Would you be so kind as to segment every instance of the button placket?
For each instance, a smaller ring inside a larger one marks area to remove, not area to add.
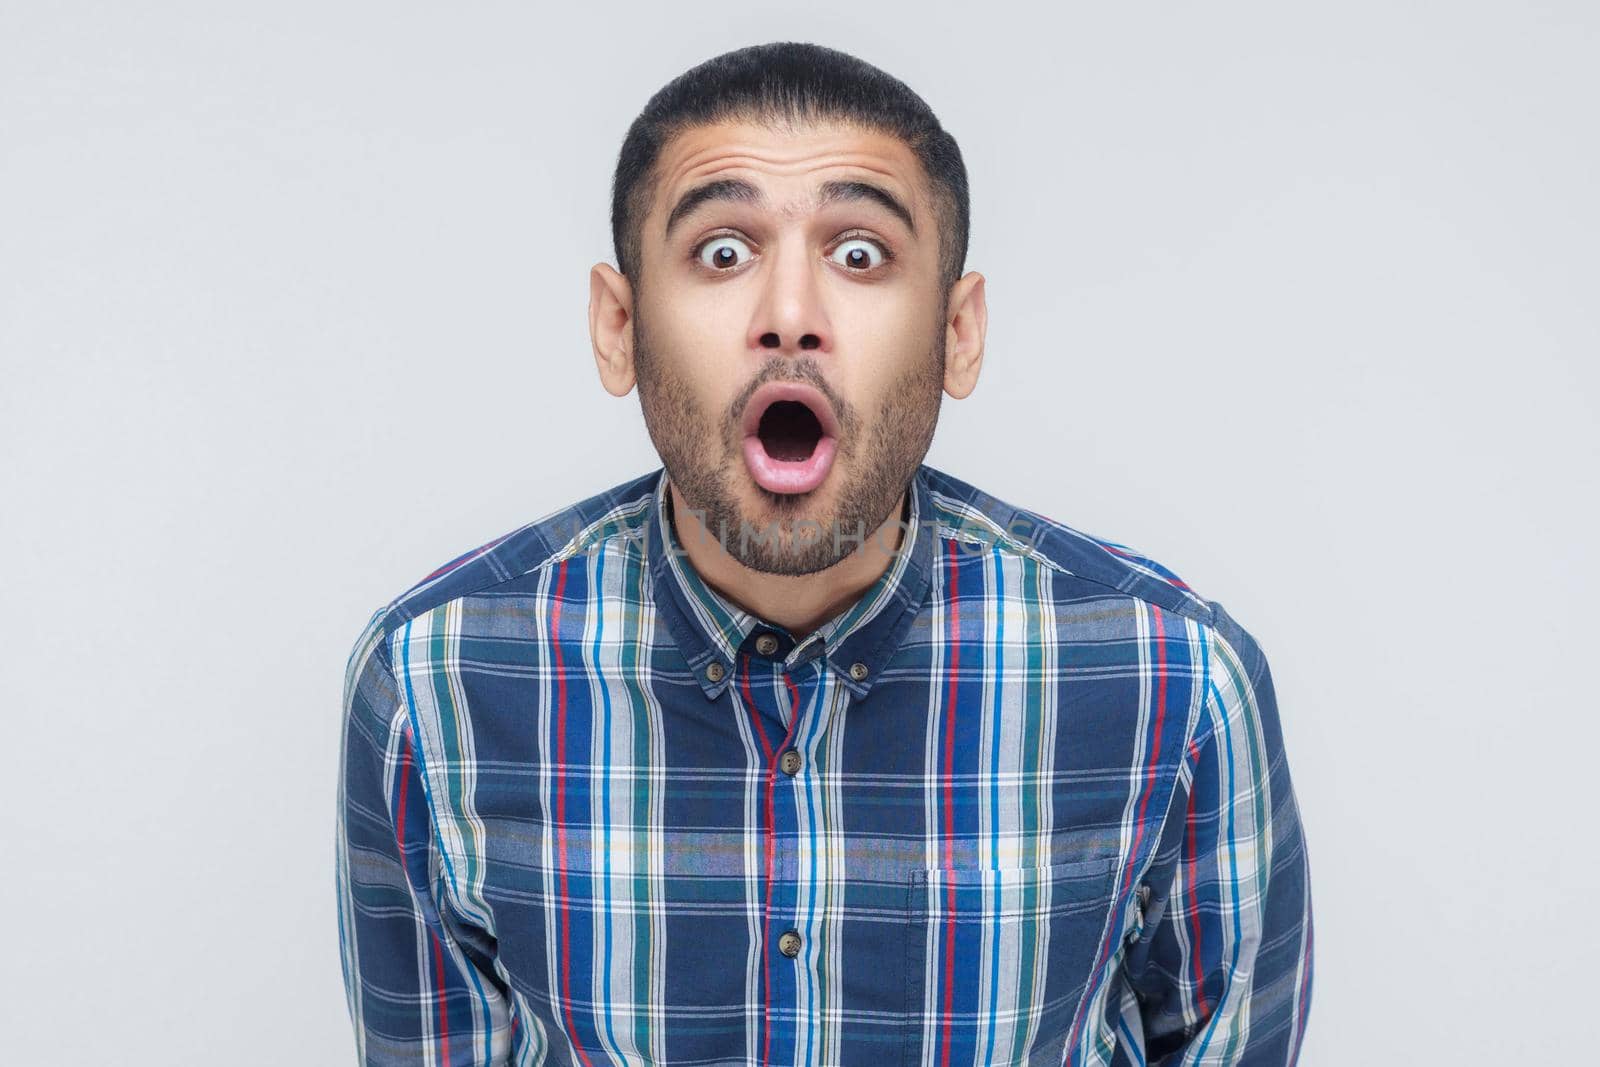
[[[746,708],[765,771],[761,788],[759,827],[762,843],[764,882],[762,889],[762,934],[769,957],[762,967],[762,983],[773,1004],[790,1003],[798,996],[799,976],[789,961],[801,955],[804,945],[799,931],[790,925],[797,920],[798,892],[798,857],[783,843],[795,840],[798,829],[798,792],[778,787],[780,780],[792,773],[786,769],[801,757],[794,744],[801,725],[801,714],[813,687],[802,688],[781,664],[746,654],[740,658],[735,688],[738,702],[751,704]],[[770,718],[762,713],[763,701],[770,702],[774,696],[785,702],[782,712]],[[765,1019],[764,1026],[789,1028],[776,1012]],[[771,728],[773,719],[787,719],[785,732],[780,736]],[[761,675],[761,684],[755,684],[755,675]]]

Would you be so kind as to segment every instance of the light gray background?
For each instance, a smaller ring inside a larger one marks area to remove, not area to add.
[[[608,182],[625,127],[657,86],[703,58],[747,43],[791,37],[844,47],[922,92],[963,147],[974,191],[970,267],[986,273],[991,314],[984,376],[970,400],[947,403],[929,461],[1002,497],[1152,554],[1235,613],[1269,653],[1311,850],[1317,925],[1316,993],[1303,1064],[1571,1062],[1592,1051],[1593,766],[1597,332],[1597,8],[1587,3],[1237,5],[1010,7],[1000,4],[638,7],[315,3],[95,5],[6,1],[0,7],[0,664],[4,1058],[15,1064],[342,1064],[354,1060],[338,965],[332,846],[343,660],[368,612],[456,553],[656,465],[633,395],[618,402],[598,386],[586,332],[587,268],[608,258]]]

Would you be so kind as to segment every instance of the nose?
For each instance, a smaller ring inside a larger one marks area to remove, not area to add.
[[[769,253],[767,267],[759,300],[750,323],[749,344],[752,350],[786,354],[799,351],[831,350],[831,332],[818,273],[821,264],[813,263],[803,241],[778,241],[779,247]]]

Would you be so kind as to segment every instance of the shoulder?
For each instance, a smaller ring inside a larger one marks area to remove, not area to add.
[[[490,591],[501,585],[529,575],[564,559],[587,552],[616,537],[642,538],[644,521],[660,474],[659,469],[630,479],[555,510],[458,555],[437,566],[378,608],[367,622],[360,642],[385,643],[396,628],[453,601]]]
[[[1217,599],[1200,594],[1171,566],[1121,542],[1087,532],[996,497],[942,471],[924,466],[925,481],[941,539],[969,540],[1026,558],[1072,580],[1056,583],[1056,596],[1075,599],[1089,594],[1122,599],[1127,606],[1153,605],[1194,622],[1194,627],[1176,639],[1193,642],[1196,652],[1191,661],[1205,688],[1205,723],[1191,723],[1204,737],[1224,721],[1244,724],[1269,747],[1281,744],[1275,690],[1266,652],[1258,641]]]
[[[923,472],[941,537],[979,540],[1028,557],[1041,565],[1113,593],[1160,607],[1209,626],[1218,619],[1214,604],[1185,582],[1173,568],[1124,543],[1083,531],[1030,509],[998,498],[946,472],[924,465]]]

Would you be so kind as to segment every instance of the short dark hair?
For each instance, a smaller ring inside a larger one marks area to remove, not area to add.
[[[839,121],[859,125],[900,139],[918,159],[931,186],[939,219],[940,275],[945,290],[960,278],[966,258],[970,215],[967,175],[959,148],[926,103],[904,83],[876,67],[847,53],[815,44],[785,41],[754,45],[718,55],[681,74],[655,93],[629,128],[620,151],[613,181],[611,219],[613,245],[620,271],[637,285],[642,249],[641,229],[655,185],[654,167],[664,146],[685,129],[737,119],[769,124]]]

